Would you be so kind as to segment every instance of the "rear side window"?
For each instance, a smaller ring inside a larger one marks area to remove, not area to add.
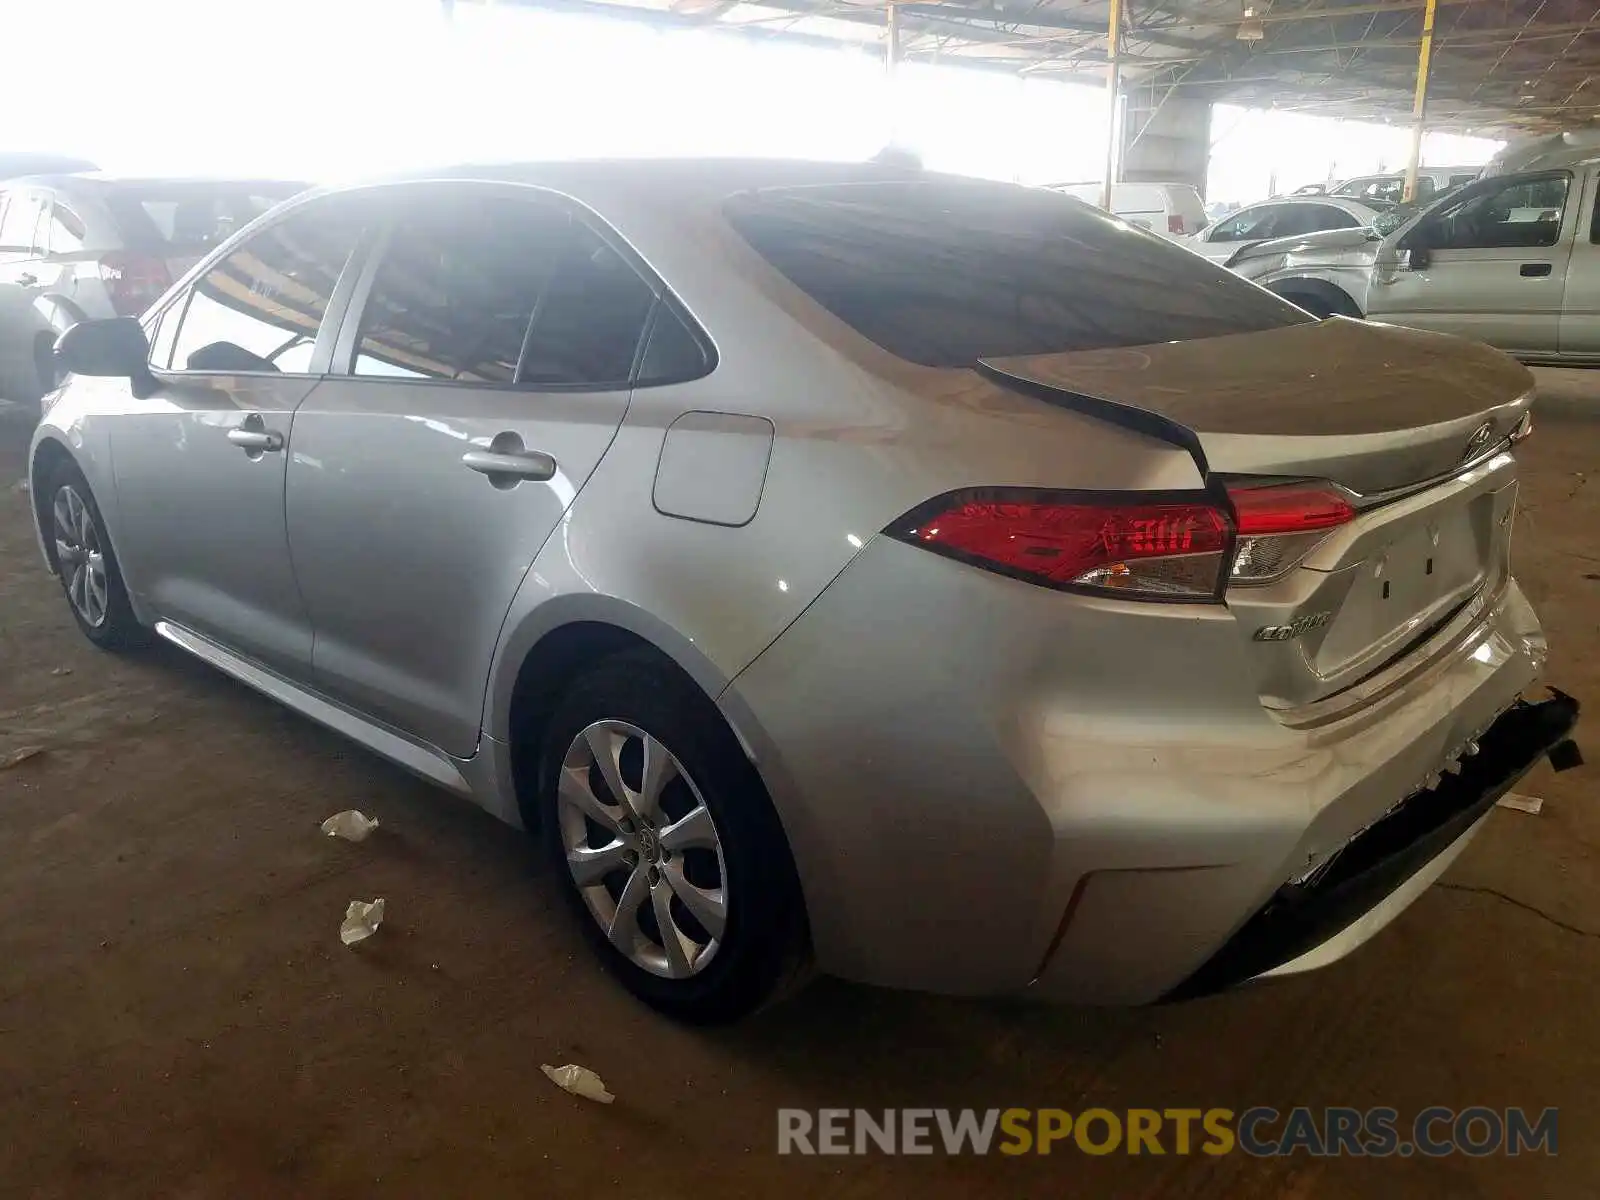
[[[525,348],[520,380],[527,383],[563,386],[625,385],[629,381],[648,315],[655,300],[654,292],[617,251],[584,226],[574,222],[571,241],[535,315]]]
[[[652,324],[637,381],[641,385],[687,381],[705,375],[710,365],[708,355],[699,340],[667,304],[661,303]]]
[[[565,247],[569,216],[549,206],[513,200],[473,198],[460,194],[404,214],[393,228],[367,299],[353,373],[357,375],[488,383],[513,383],[532,313]]]
[[[53,206],[49,222],[47,248],[50,253],[57,254],[75,253],[82,250],[87,230],[83,219],[62,201],[58,199]]]
[[[931,366],[959,368],[983,359],[1200,339],[1288,326],[1312,319],[1275,296],[1159,237],[1138,233],[1098,212],[1046,190],[948,180],[778,188],[736,196],[726,204],[727,217],[746,240],[787,278],[852,328],[898,357]]]
[[[200,279],[176,305],[187,305],[176,333],[171,361],[173,370],[217,372],[307,372],[318,330],[342,271],[362,232],[360,217],[343,196],[314,201],[248,239]],[[162,335],[173,318],[163,321]]]

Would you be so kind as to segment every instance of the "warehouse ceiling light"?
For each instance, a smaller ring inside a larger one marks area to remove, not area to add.
[[[1245,42],[1261,42],[1265,36],[1265,25],[1253,6],[1246,6],[1243,11],[1243,18],[1238,27],[1236,33],[1237,40]]]

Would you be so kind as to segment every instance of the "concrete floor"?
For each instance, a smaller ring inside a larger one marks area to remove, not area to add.
[[[1450,873],[1376,942],[1330,971],[1270,987],[1152,1011],[1084,1011],[884,993],[826,981],[739,1029],[708,1033],[676,1028],[641,1009],[599,974],[516,834],[173,652],[123,660],[97,653],[78,636],[34,553],[20,489],[25,431],[13,422],[0,436],[0,753],[39,743],[47,752],[0,774],[0,1173],[0,1193],[33,1196],[736,1196],[828,1193],[841,1198],[1108,1195],[1208,1197],[1595,1196],[1600,1173],[1600,1044],[1593,1007],[1600,962],[1600,827],[1594,767],[1554,777],[1543,767],[1522,789],[1548,798],[1540,817],[1501,812]],[[1407,1115],[1429,1104],[1561,1106],[1560,1157],[1344,1160],[1166,1157],[794,1160],[774,1154],[776,1106],[1222,1106],[1391,1105]],[[1576,417],[1590,397],[1600,415],[1600,374],[1545,372],[1552,407],[1528,447],[1516,560],[1554,643],[1551,681],[1600,705],[1600,421]],[[572,1060],[598,1070],[619,1099],[607,1109],[559,1093],[537,1067]],[[380,934],[354,952],[336,934],[348,900],[382,895],[390,908]],[[382,817],[382,834],[359,847],[318,836],[322,817],[352,805]]]

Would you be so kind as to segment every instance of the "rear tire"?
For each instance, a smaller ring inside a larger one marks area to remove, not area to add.
[[[721,1023],[738,1019],[783,995],[801,978],[809,958],[803,905],[794,866],[778,819],[758,776],[715,706],[672,666],[650,652],[629,651],[603,660],[568,687],[547,725],[540,758],[541,830],[565,895],[590,943],[608,970],[637,997],[667,1015],[692,1023]]]
[[[73,461],[63,458],[45,474],[40,508],[41,522],[50,559],[62,586],[70,612],[84,636],[103,649],[120,652],[147,644],[150,636],[134,614],[105,523],[85,477]]]

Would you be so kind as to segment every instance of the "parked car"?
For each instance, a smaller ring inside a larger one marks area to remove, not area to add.
[[[1320,315],[1342,314],[1473,337],[1529,361],[1578,363],[1600,360],[1600,323],[1594,319],[1600,300],[1600,246],[1593,242],[1595,182],[1600,165],[1591,148],[1563,167],[1492,176],[1464,187],[1388,228],[1265,242],[1240,251],[1229,263],[1231,268]]]
[[[1266,240],[1332,229],[1356,229],[1370,227],[1388,206],[1382,202],[1365,203],[1340,197],[1284,197],[1247,206],[1213,224],[1201,233],[1182,240],[1182,244],[1214,262],[1225,262],[1245,246]]]
[[[1168,237],[1181,237],[1194,234],[1206,227],[1207,219],[1204,203],[1197,189],[1190,184],[1117,182],[1113,185],[1111,211],[1117,216],[1135,225]],[[1103,197],[1103,185],[1099,183],[1057,184],[1052,189],[1097,206]]]
[[[272,181],[125,179],[92,174],[23,176],[0,184],[0,399],[32,404],[56,382],[51,348],[59,333],[81,319],[137,315],[202,255],[273,204],[303,188],[303,184]]]
[[[98,167],[88,160],[71,156],[42,152],[0,151],[0,181],[27,175],[72,173],[98,171]]]
[[[1385,201],[1393,204],[1400,203],[1404,194],[1405,172],[1400,172],[1357,177],[1346,180],[1328,189],[1326,194],[1370,201]],[[1417,192],[1413,202],[1425,202],[1451,189],[1471,182],[1478,177],[1481,168],[1467,167],[1424,168],[1418,171]]]
[[[85,637],[113,649],[154,634],[546,840],[561,889],[605,965],[651,1005],[692,1020],[730,1019],[779,994],[805,967],[898,987],[1117,1002],[1189,995],[1331,962],[1377,931],[1446,868],[1512,781],[1567,736],[1577,707],[1569,697],[1519,703],[1546,656],[1545,638],[1508,565],[1517,471],[1511,445],[1529,429],[1530,373],[1487,346],[1361,322],[1322,322],[1194,255],[1050,191],[842,164],[686,161],[491,167],[311,194],[283,205],[212,252],[142,318],[79,323],[57,346],[74,378],[49,398],[29,459],[41,548]]]

